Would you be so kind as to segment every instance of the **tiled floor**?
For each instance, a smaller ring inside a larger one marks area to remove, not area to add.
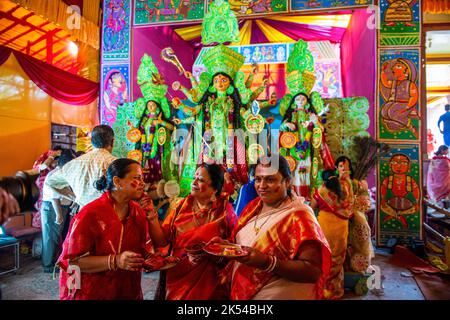
[[[51,274],[43,273],[40,261],[25,255],[21,255],[21,267],[16,274],[12,273],[0,276],[0,284],[2,291],[3,299],[8,300],[54,300],[58,299],[58,276],[54,280]],[[373,290],[364,296],[358,296],[351,292],[346,293],[343,300],[425,300],[413,277],[408,277],[409,271],[388,264],[389,255],[378,251],[372,265],[379,266],[383,279],[382,283],[383,287],[383,294],[375,294]],[[145,299],[149,300],[153,299],[154,293],[157,285],[159,274],[156,272],[144,274],[142,280],[142,287]]]

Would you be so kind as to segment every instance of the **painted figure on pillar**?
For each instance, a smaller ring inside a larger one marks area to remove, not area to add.
[[[286,81],[290,92],[284,96],[280,104],[280,113],[283,117],[282,123],[280,127],[280,154],[284,156],[290,165],[293,176],[293,184],[297,194],[309,198],[313,188],[322,184],[318,181],[320,167],[334,168],[333,160],[324,140],[323,130],[318,117],[326,112],[322,100],[317,92],[311,92],[316,79],[314,72],[314,62],[313,57],[306,44],[302,39],[295,44],[293,51],[288,60]]]
[[[127,83],[124,75],[120,71],[116,70],[111,70],[107,75],[105,79],[104,88],[103,99],[104,105],[102,119],[103,123],[111,124],[115,122],[116,118],[117,108],[120,105],[128,101],[127,87]]]
[[[387,26],[394,26],[397,24],[403,24],[409,27],[414,27],[415,25],[413,22],[413,14],[412,5],[418,0],[388,0],[389,5],[388,6],[385,13],[384,20]]]
[[[106,7],[106,25],[104,31],[104,46],[103,48],[105,52],[115,51],[119,51],[123,49],[127,42],[125,31],[127,24],[127,13],[125,7],[124,0],[110,0]]]
[[[393,219],[399,221],[405,230],[409,228],[406,216],[416,214],[420,209],[420,203],[419,199],[420,195],[420,190],[418,185],[414,178],[409,175],[410,169],[410,160],[408,156],[404,154],[394,154],[389,161],[389,165],[391,172],[391,174],[383,180],[381,187],[381,209],[386,215],[383,220],[383,223]]]
[[[416,108],[419,96],[418,88],[415,82],[417,73],[414,64],[406,59],[398,58],[383,62],[380,80],[380,93],[385,101],[381,107],[381,119],[383,124],[388,131],[394,133],[405,131],[410,131],[416,139],[419,139],[418,129],[413,124],[412,119],[419,119],[420,117]]]
[[[213,162],[226,166],[228,170],[237,183],[246,183],[248,179],[248,167],[244,131],[238,131],[244,128],[241,110],[249,109],[253,100],[261,93],[264,88],[260,88],[254,92],[250,89],[252,78],[246,80],[244,73],[239,71],[244,62],[244,57],[237,52],[221,44],[227,41],[235,42],[239,40],[239,31],[236,18],[230,10],[227,2],[220,0],[210,5],[209,11],[204,20],[202,34],[202,43],[207,44],[214,42],[221,43],[206,52],[203,58],[204,64],[207,70],[200,75],[200,82],[196,81],[191,72],[184,71],[184,75],[191,80],[192,89],[183,88],[178,82],[173,84],[173,89],[181,89],[193,106],[184,105],[177,97],[172,102],[176,108],[180,108],[187,118],[181,119],[173,119],[176,124],[191,124],[190,136],[185,142],[181,162],[180,185],[183,193],[189,191],[190,183],[198,163]],[[183,69],[173,56],[168,58],[166,50],[163,54],[166,61],[176,64],[178,68]]]

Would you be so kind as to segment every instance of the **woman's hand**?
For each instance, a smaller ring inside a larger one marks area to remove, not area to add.
[[[144,210],[147,215],[153,213],[154,211],[154,207],[152,198],[146,193],[143,193],[143,194],[140,200],[139,199],[139,204],[143,210]]]
[[[235,258],[235,260],[241,263],[260,269],[264,269],[268,266],[269,262],[269,256],[263,253],[258,250],[251,247],[242,247],[246,250],[250,252],[251,253],[243,257],[239,257]]]
[[[117,262],[117,267],[124,270],[133,271],[140,271],[142,267],[144,260],[141,254],[135,253],[130,251],[126,251],[116,256]]]

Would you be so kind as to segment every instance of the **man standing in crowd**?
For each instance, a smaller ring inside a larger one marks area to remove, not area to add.
[[[94,182],[102,176],[106,171],[110,163],[117,158],[111,154],[113,148],[114,138],[114,133],[111,127],[104,125],[99,125],[94,128],[91,135],[92,144],[95,149],[69,162],[60,170],[46,180],[47,185],[55,189],[62,189],[65,187],[71,187],[75,195],[75,201],[81,208],[90,202],[100,197],[101,193],[94,188]]]
[[[445,113],[441,115],[438,121],[438,127],[440,131],[443,135],[445,145],[450,146],[450,104],[446,104],[448,105],[445,105]],[[440,125],[442,121],[444,123],[442,131]]]

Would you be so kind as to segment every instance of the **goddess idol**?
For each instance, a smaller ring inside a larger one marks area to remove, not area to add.
[[[248,109],[264,87],[259,88],[253,92],[248,84],[252,83],[252,76],[246,81],[244,73],[239,70],[246,59],[236,51],[223,45],[224,42],[239,42],[239,30],[237,20],[228,3],[222,0],[218,0],[211,4],[202,24],[202,44],[220,43],[218,45],[207,50],[202,59],[207,70],[200,75],[198,83],[190,71],[183,74],[191,80],[192,88],[188,90],[177,83],[173,85],[173,89],[181,89],[193,106],[189,106],[183,103],[177,98],[172,100],[173,107],[181,109],[186,117],[182,119],[174,119],[174,124],[191,124],[191,133],[184,146],[184,157],[180,162],[181,169],[180,182],[182,193],[188,191],[197,165],[204,162],[213,162],[225,166],[236,182],[244,184],[248,181],[248,158],[246,154],[246,141],[244,133],[245,128],[243,116]],[[167,57],[167,50],[162,52],[162,58],[175,64],[180,68],[179,63],[174,63],[175,57]],[[260,119],[264,127],[264,119]]]

